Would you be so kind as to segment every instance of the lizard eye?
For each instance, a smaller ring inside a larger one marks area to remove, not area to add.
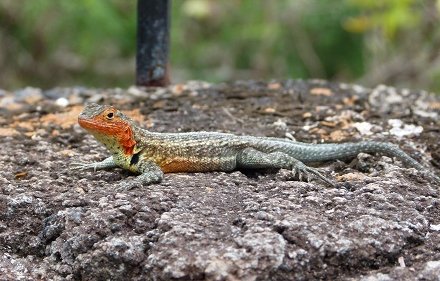
[[[109,120],[113,119],[114,115],[114,113],[113,112],[109,112],[109,114],[108,112],[106,116],[107,118]]]

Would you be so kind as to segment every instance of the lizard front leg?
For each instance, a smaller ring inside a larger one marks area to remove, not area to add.
[[[238,168],[248,168],[252,169],[277,168],[292,169],[294,177],[297,173],[299,178],[301,181],[304,174],[306,177],[307,181],[309,181],[311,175],[313,175],[332,186],[335,186],[335,183],[328,179],[320,173],[317,169],[307,166],[302,162],[287,154],[279,151],[270,153],[265,153],[252,148],[246,148],[238,154],[236,159]]]
[[[141,174],[131,181],[127,182],[121,182],[117,188],[118,191],[126,191],[132,189],[132,188],[159,182],[163,179],[163,172],[157,164],[152,161],[142,161],[137,164],[136,169]]]
[[[99,162],[89,163],[82,163],[78,162],[70,164],[70,169],[73,170],[78,170],[82,171],[85,170],[92,169],[96,172],[97,170],[108,169],[119,167],[114,161],[112,156],[111,156]]]

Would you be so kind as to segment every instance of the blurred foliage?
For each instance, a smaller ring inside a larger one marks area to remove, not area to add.
[[[347,0],[348,3],[359,8],[366,13],[346,20],[344,26],[348,31],[364,33],[377,28],[381,30],[384,39],[392,41],[399,30],[404,29],[410,29],[417,26],[420,23],[421,11],[420,7],[416,8],[419,1],[415,0],[390,0],[386,1],[366,0]]]
[[[174,82],[192,79],[219,81],[253,79],[319,78],[374,85],[380,83],[440,91],[440,32],[438,28],[440,11],[440,0],[326,0],[281,0],[275,1],[253,0],[173,0],[171,15],[171,74]],[[126,87],[134,82],[136,35],[136,1],[112,0],[103,1],[91,0],[35,0],[31,1],[1,0],[0,8],[0,87],[9,89],[31,85],[45,88],[58,86],[79,85],[102,87]]]
[[[344,31],[340,20],[354,12],[348,5],[335,5],[335,1],[258,1],[259,5],[255,5],[255,1],[217,1],[189,0],[174,3],[179,12],[174,14],[172,41],[187,52],[172,51],[171,61],[178,67],[183,66],[192,70],[191,77],[218,81],[251,78],[266,78],[311,77],[334,78],[343,74],[349,80],[361,74],[363,70],[363,59],[362,36]]]

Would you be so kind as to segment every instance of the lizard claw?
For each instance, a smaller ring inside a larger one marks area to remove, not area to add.
[[[142,185],[142,183],[136,180],[132,180],[132,181],[125,182],[121,182],[117,184],[117,186],[115,190],[118,192],[126,192],[137,187],[143,186]]]
[[[148,185],[152,183],[157,183],[161,181],[163,177],[163,175],[162,171],[158,170],[157,171],[148,173],[144,173],[140,175],[133,179],[134,180],[124,182],[120,182],[117,187],[116,190],[120,192],[125,192],[130,190],[134,188],[141,187]]]
[[[296,177],[297,171],[298,170],[294,167],[292,170],[292,176],[295,177]]]
[[[323,175],[315,168],[309,167],[303,164],[303,163],[297,162],[299,163],[295,163],[294,167],[292,169],[292,173],[295,177],[298,173],[298,180],[303,181],[305,175],[305,180],[309,183],[313,175],[317,178],[334,187],[335,183],[330,180]]]
[[[76,171],[83,171],[89,169],[94,168],[94,171],[96,171],[96,165],[88,163],[75,162],[70,164],[70,169]]]
[[[299,181],[303,181],[303,174],[306,172],[304,171],[299,170],[298,173],[298,177]]]
[[[308,182],[308,184],[311,180],[311,178],[310,173],[307,173],[306,176],[306,182]]]
[[[115,191],[118,193],[123,193],[133,188],[129,186],[128,187],[126,183],[118,183],[116,186]]]
[[[112,157],[109,157],[99,162],[86,163],[76,162],[71,164],[70,167],[71,170],[77,170],[82,171],[86,170],[91,169],[95,172],[102,169],[106,169],[118,167],[118,165],[114,162]]]

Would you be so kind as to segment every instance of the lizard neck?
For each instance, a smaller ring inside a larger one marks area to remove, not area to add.
[[[136,129],[134,126],[123,124],[123,125],[106,128],[99,130],[90,130],[90,131],[98,141],[102,143],[109,151],[110,153],[119,158],[123,157],[128,158],[135,153],[135,149],[138,145],[138,138],[135,133]]]
[[[148,145],[148,141],[149,137],[152,133],[146,130],[136,126],[131,126],[131,136],[132,142],[128,142],[133,145],[127,147],[119,145],[113,146],[111,147],[107,146],[108,150],[113,154],[113,158],[115,162],[124,167],[131,170],[131,165],[132,159],[134,155],[140,153],[141,151],[145,151]],[[122,142],[119,143],[122,144]]]
[[[154,134],[154,133],[142,128],[136,126],[132,126],[132,130],[133,134],[132,134],[134,141],[135,139],[136,144],[134,148],[135,153],[139,152],[139,150],[143,149],[145,145],[148,141]]]

